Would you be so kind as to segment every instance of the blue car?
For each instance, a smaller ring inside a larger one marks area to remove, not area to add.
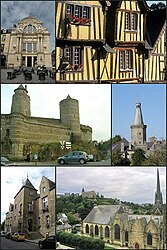
[[[70,152],[65,155],[58,158],[58,163],[62,164],[61,165],[70,163],[74,163],[79,162],[77,163],[83,164],[87,163],[89,160],[87,153],[82,151],[74,151]]]

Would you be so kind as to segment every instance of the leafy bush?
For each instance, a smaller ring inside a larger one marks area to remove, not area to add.
[[[86,249],[93,249],[100,250],[104,249],[105,244],[104,243],[103,241],[98,239],[94,239],[87,237],[76,235],[70,233],[66,233],[62,232],[61,234],[60,232],[59,239],[60,243],[66,244],[73,247],[78,247],[83,250]]]

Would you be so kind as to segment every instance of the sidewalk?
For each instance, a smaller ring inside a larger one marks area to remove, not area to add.
[[[52,162],[54,161],[50,162],[38,162],[30,161],[32,162],[27,162],[23,161],[25,162],[16,162],[17,166],[56,166],[57,162],[56,161]]]

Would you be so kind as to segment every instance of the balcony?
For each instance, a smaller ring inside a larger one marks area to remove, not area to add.
[[[49,211],[48,208],[48,206],[41,209],[43,210],[41,211],[45,212]]]

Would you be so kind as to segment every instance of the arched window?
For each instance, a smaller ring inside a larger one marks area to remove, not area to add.
[[[109,227],[107,225],[105,228],[105,237],[109,238]]]
[[[147,243],[148,245],[152,245],[152,234],[150,233],[148,233],[147,238]]]
[[[117,223],[114,227],[114,239],[116,240],[120,240],[120,227]]]
[[[34,26],[30,24],[31,25],[27,25],[24,29],[24,32],[29,33],[35,33],[36,31],[36,30],[35,26]]]
[[[125,231],[125,241],[128,242],[128,233],[129,232]]]
[[[90,234],[89,233],[89,226],[90,225],[86,224],[86,233]]]
[[[97,224],[95,227],[95,235],[99,235],[99,230]]]

